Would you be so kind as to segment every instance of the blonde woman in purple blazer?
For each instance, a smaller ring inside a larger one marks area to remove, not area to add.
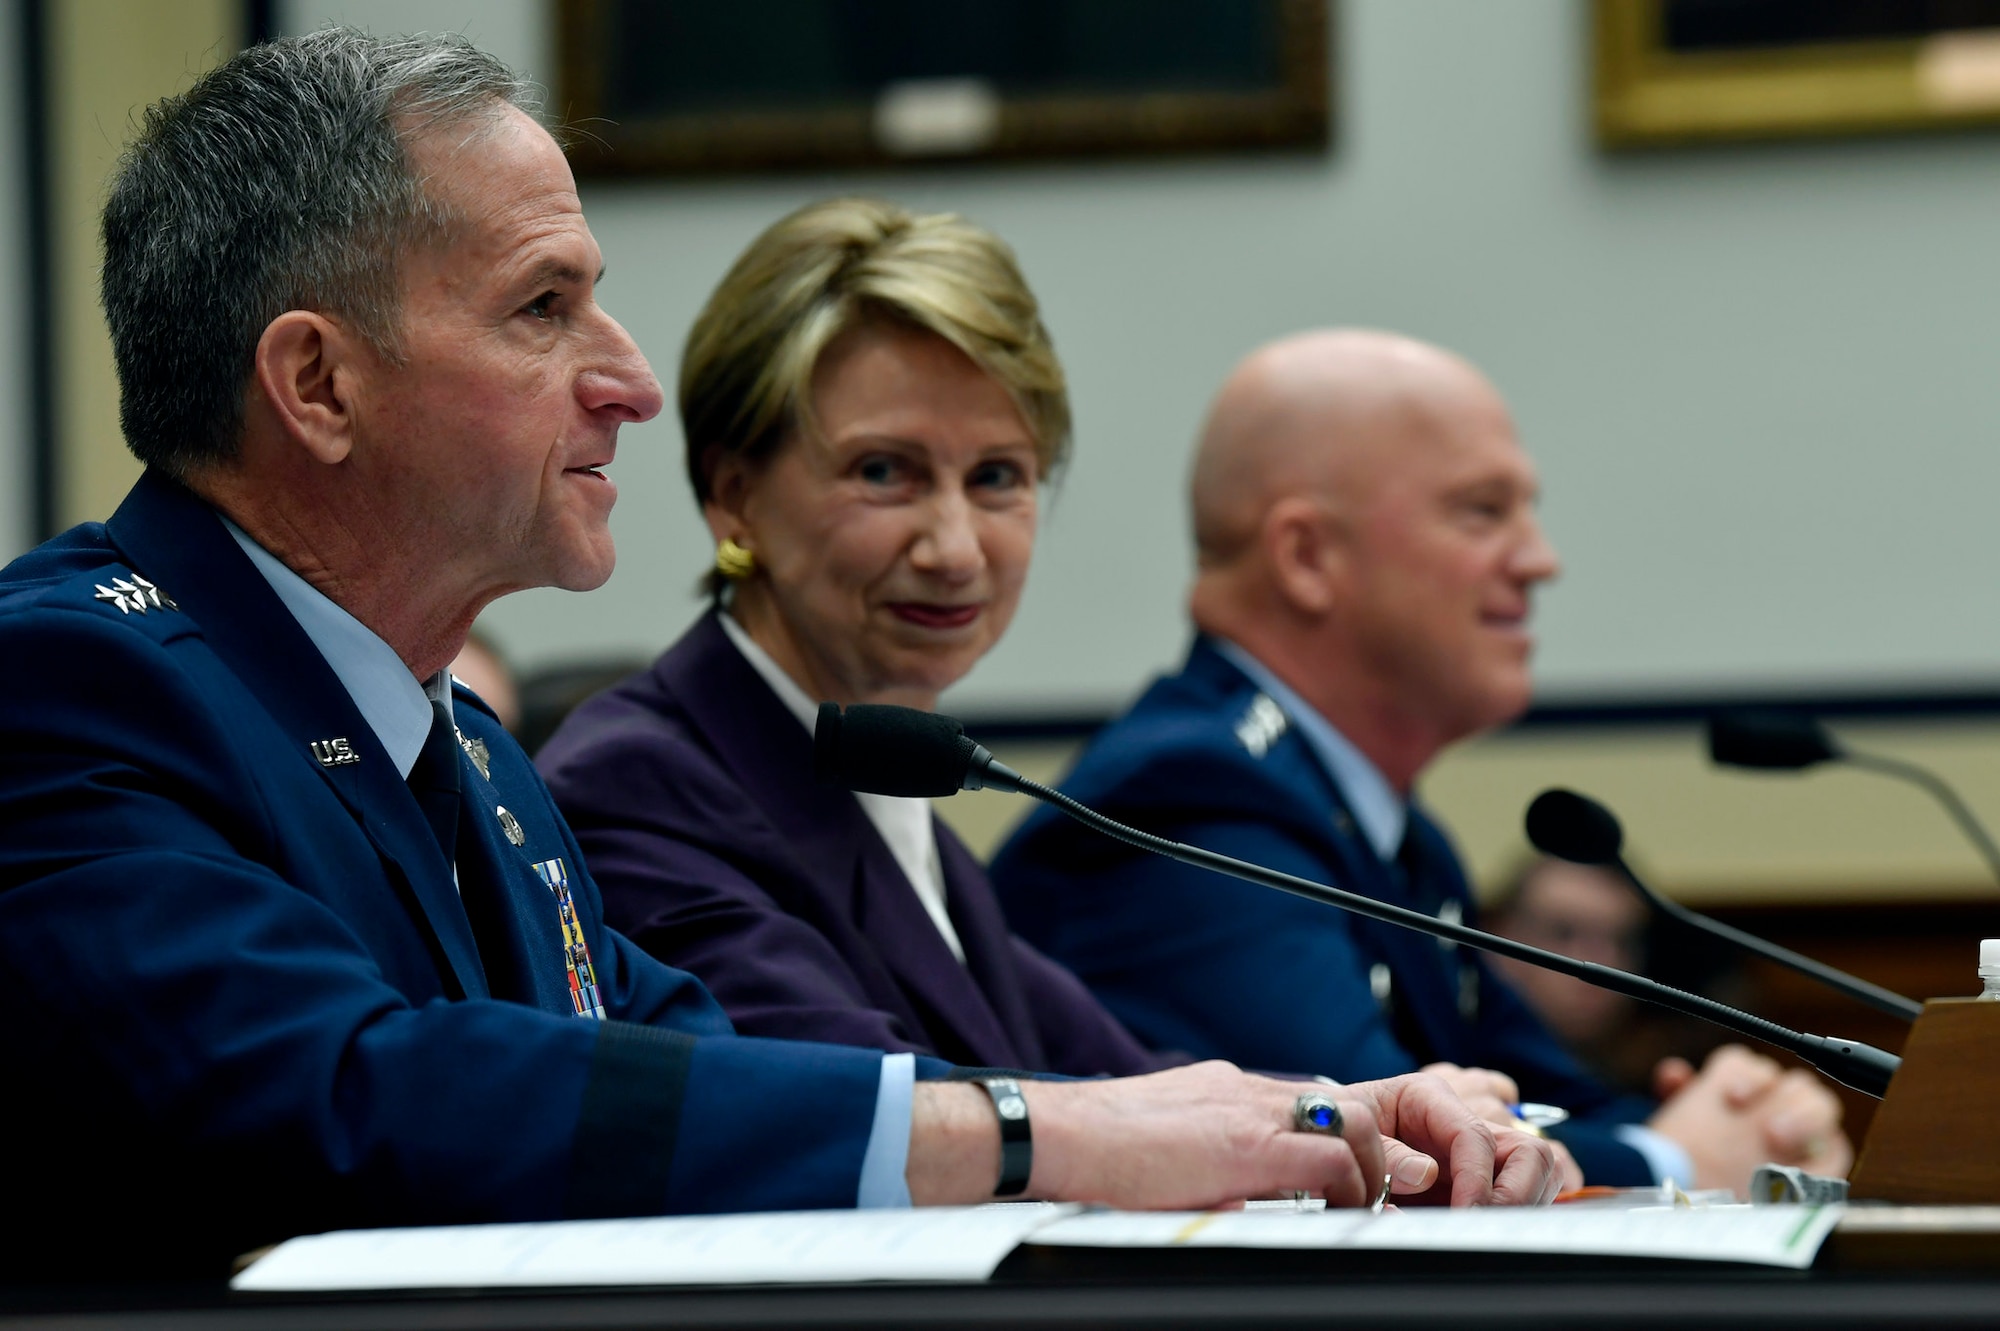
[[[1063,372],[1011,251],[992,234],[954,215],[919,215],[880,201],[843,197],[783,218],[749,246],[716,290],[691,331],[679,378],[688,477],[717,543],[711,610],[650,668],[580,707],[539,758],[603,891],[609,921],[656,955],[695,972],[721,1000],[740,1032],[933,1053],[957,1062],[1084,1075],[1140,1073],[1183,1060],[1149,1052],[1068,972],[1008,932],[981,867],[922,800],[856,795],[813,782],[810,728],[819,701],[893,703],[926,709],[1000,640],[1027,578],[1043,487],[1063,461],[1071,430]]]

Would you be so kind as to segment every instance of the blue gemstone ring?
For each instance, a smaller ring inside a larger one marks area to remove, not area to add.
[[[1299,1096],[1295,1102],[1293,1118],[1295,1130],[1338,1137],[1342,1134],[1344,1122],[1341,1110],[1332,1100],[1320,1093],[1309,1093]]]

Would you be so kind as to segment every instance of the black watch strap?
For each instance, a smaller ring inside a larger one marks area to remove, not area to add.
[[[1026,1191],[1032,1170],[1032,1138],[1027,1104],[1018,1081],[1005,1077],[977,1078],[992,1100],[999,1119],[1001,1136],[1001,1159],[999,1177],[993,1197],[1018,1197]]]

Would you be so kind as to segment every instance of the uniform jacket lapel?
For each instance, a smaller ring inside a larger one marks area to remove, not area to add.
[[[1390,969],[1389,1006],[1399,1039],[1422,1061],[1437,1059],[1463,1061],[1466,1024],[1459,1016],[1457,951],[1422,933],[1384,922],[1353,916],[1349,925],[1367,950]],[[1411,910],[1425,909],[1399,865],[1382,860],[1366,839],[1339,788],[1296,728],[1273,743],[1268,762],[1289,764],[1287,785],[1318,805],[1312,821],[1325,850],[1338,867],[1332,883]],[[1191,655],[1189,673],[1225,690],[1220,709],[1246,709],[1259,690],[1253,682],[1203,639]],[[1437,834],[1414,805],[1409,814],[1412,835]]]
[[[1471,1056],[1464,1046],[1467,1024],[1458,1016],[1459,963],[1456,947],[1421,933],[1389,923],[1358,918],[1353,921],[1356,932],[1389,969],[1393,981],[1388,1003],[1399,1039],[1421,1063],[1440,1059],[1462,1063]],[[1336,795],[1333,843],[1354,890],[1406,909],[1425,911],[1419,895],[1405,879],[1400,866],[1380,860]],[[1422,815],[1414,807],[1409,811],[1413,833]]]
[[[269,713],[295,743],[295,755],[284,758],[313,766],[353,815],[408,896],[415,917],[426,926],[463,997],[486,997],[487,984],[467,917],[455,890],[450,869],[413,795],[331,668],[208,506],[184,488],[148,472],[106,525],[112,540],[135,568],[172,595],[199,628],[206,643],[243,683],[247,696]],[[346,739],[359,761],[328,767],[316,760],[311,745],[338,737]]]
[[[1021,1050],[973,977],[981,968],[999,969],[982,950],[1006,937],[982,917],[959,930],[973,971],[952,955],[888,848],[849,792],[818,784],[813,775],[810,736],[730,642],[713,612],[654,667],[662,686],[681,700],[689,724],[792,842],[799,861],[813,874],[812,890],[827,895],[837,912],[858,924],[859,945],[870,954],[855,961],[890,975],[942,1057],[994,1066],[1024,1066]],[[956,920],[962,907],[953,883],[975,867],[946,848],[957,843],[940,836],[948,905]],[[974,962],[975,933],[981,958]]]
[[[535,865],[552,858],[561,861],[555,870],[573,882],[580,868],[557,855],[562,848],[544,833],[535,800],[505,794],[502,744],[489,745],[491,773],[482,773],[462,754],[459,767],[464,794],[459,831],[458,876],[464,902],[494,996],[559,1014],[577,1013],[569,976],[576,959],[570,959],[553,885]],[[475,733],[474,706],[462,693],[454,700],[461,735]],[[507,829],[511,826],[523,841],[518,847]],[[502,821],[502,808],[513,822]]]

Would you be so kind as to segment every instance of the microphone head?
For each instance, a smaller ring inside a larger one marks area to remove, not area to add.
[[[1622,847],[1622,828],[1614,814],[1599,803],[1573,791],[1557,788],[1544,791],[1530,804],[1524,820],[1526,833],[1531,843],[1544,854],[1574,863],[1596,865],[1617,865]]]
[[[1741,708],[1712,715],[1708,729],[1709,752],[1714,763],[1751,768],[1796,770],[1841,757],[1838,746],[1816,718],[1806,714]]]
[[[883,705],[853,704],[844,710],[831,702],[820,705],[814,737],[814,770],[818,781],[860,792],[905,797],[937,797],[955,794],[962,789],[975,747],[956,718],[915,709]]]

